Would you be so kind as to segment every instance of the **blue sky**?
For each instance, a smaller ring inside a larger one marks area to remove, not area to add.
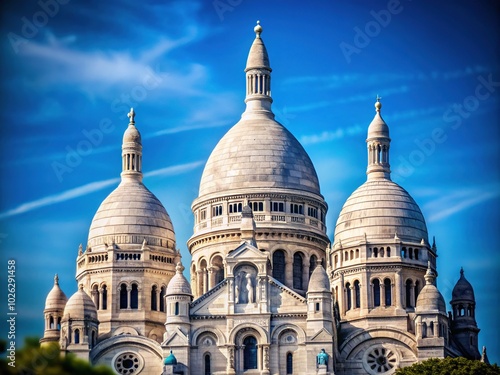
[[[75,290],[75,260],[80,242],[85,244],[91,220],[101,201],[117,186],[121,169],[120,148],[130,106],[136,110],[136,124],[143,136],[145,184],[158,196],[171,216],[185,265],[191,260],[185,244],[192,231],[191,201],[196,197],[203,166],[215,144],[238,119],[244,108],[244,69],[256,19],[261,21],[272,68],[273,110],[279,120],[301,141],[316,166],[323,194],[329,204],[328,233],[332,238],[335,221],[344,201],[366,178],[366,130],[374,114],[375,95],[382,96],[382,113],[391,130],[391,160],[393,179],[408,190],[423,210],[431,239],[435,235],[438,248],[438,285],[448,303],[461,266],[476,292],[480,347],[486,344],[491,361],[500,361],[498,276],[500,253],[493,244],[500,230],[499,105],[500,78],[499,45],[500,11],[494,1],[309,1],[143,1],[47,1],[42,3],[6,1],[2,5],[1,34],[1,131],[0,258],[6,269],[7,259],[17,260],[18,336],[43,335],[43,305],[56,273],[60,274],[61,286],[69,297]]]

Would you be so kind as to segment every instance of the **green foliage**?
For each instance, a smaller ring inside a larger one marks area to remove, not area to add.
[[[11,375],[114,375],[113,371],[107,367],[103,366],[93,366],[88,362],[77,358],[72,354],[61,356],[58,345],[54,343],[41,348],[37,338],[26,338],[24,347],[16,350],[15,361],[15,367],[10,365],[11,361],[7,355],[2,355],[0,362],[0,374]]]
[[[411,366],[399,369],[395,372],[395,375],[500,375],[500,368],[496,365],[489,365],[477,360],[469,360],[463,357],[454,358],[448,357],[444,359],[438,359],[434,358],[414,364]]]

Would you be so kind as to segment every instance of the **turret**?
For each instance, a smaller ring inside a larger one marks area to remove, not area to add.
[[[480,330],[477,326],[475,315],[475,297],[473,287],[465,277],[463,267],[460,271],[460,277],[455,286],[452,292],[452,297],[451,304],[453,313],[453,317],[451,325],[451,331],[454,339],[463,355],[472,359],[477,359],[481,358],[478,348],[478,334]]]
[[[65,294],[61,289],[59,285],[59,278],[57,273],[54,278],[54,283],[53,287],[47,296],[44,310],[45,324],[44,335],[40,342],[42,346],[51,342],[59,342],[61,326],[61,322],[66,304],[68,300]]]

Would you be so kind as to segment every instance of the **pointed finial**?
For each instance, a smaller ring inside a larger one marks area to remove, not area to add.
[[[436,240],[435,241],[435,236],[433,236],[433,240],[432,249],[435,253],[437,251]]]
[[[399,238],[397,232],[395,232],[394,240],[397,241],[401,239]]]
[[[129,117],[130,121],[130,124],[135,124],[135,113],[133,108],[131,108],[129,114],[128,112],[127,117]]]
[[[460,272],[460,276],[463,277],[464,276],[464,272],[463,267],[461,267]]]
[[[421,245],[425,245],[426,243],[426,242],[423,237],[421,240]]]
[[[375,104],[376,112],[380,112],[382,105],[380,101],[383,98],[381,97],[377,94],[376,99],[377,100]]]
[[[434,284],[434,283],[436,276],[435,272],[431,269],[431,263],[432,262],[428,261],[428,267],[426,273],[424,277],[426,281],[426,284]]]
[[[78,250],[78,255],[82,255],[83,253],[83,247],[81,243],[80,244]]]
[[[260,22],[258,19],[257,24],[254,28],[254,32],[256,33],[256,38],[260,38],[260,33],[261,35],[263,28],[262,30],[262,26],[260,26]]]
[[[57,272],[54,277],[54,285],[59,285],[59,278]]]

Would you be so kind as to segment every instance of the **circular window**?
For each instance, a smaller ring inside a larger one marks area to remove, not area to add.
[[[399,363],[399,359],[396,351],[384,346],[375,346],[366,351],[363,360],[363,364],[366,370],[371,374],[384,375],[388,375],[393,373],[396,369]]]
[[[121,354],[116,358],[115,363],[115,368],[119,374],[130,375],[134,374],[138,374],[142,367],[142,362],[140,358],[139,358],[137,354],[128,352]]]

